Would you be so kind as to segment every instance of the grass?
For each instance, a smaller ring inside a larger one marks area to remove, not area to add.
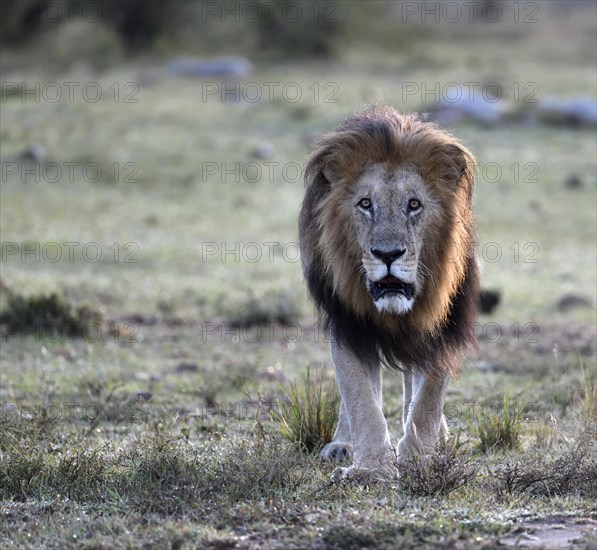
[[[86,305],[75,304],[60,296],[56,292],[25,297],[19,294],[15,294],[5,289],[7,294],[6,305],[0,312],[0,323],[7,325],[5,331],[10,334],[19,333],[23,334],[27,332],[50,340],[54,339],[84,337],[92,338],[101,335],[104,322],[102,311]]]
[[[429,457],[424,461],[414,459],[404,467],[400,475],[400,483],[402,490],[411,495],[429,497],[444,497],[466,485],[476,477],[481,467],[481,463],[460,440],[457,436],[451,439],[443,444]]]
[[[274,411],[272,415],[274,420],[279,423],[279,430],[285,438],[297,444],[300,450],[311,453],[319,450],[332,439],[337,421],[340,402],[340,398],[338,390],[333,379],[325,376],[323,370],[312,375],[309,366],[304,377],[302,387],[295,383],[291,383],[289,393],[284,392],[285,402],[279,403],[279,412]]]
[[[228,293],[222,295],[219,307],[219,312],[223,319],[225,324],[233,328],[247,329],[261,325],[279,324],[285,326],[289,326],[300,320],[299,306],[295,297],[292,293],[281,291],[274,291],[270,289],[262,289],[257,293],[249,287],[244,295],[240,296]]]
[[[514,402],[511,396],[503,395],[501,406],[497,411],[493,410],[490,404],[481,403],[478,411],[473,414],[469,422],[469,427],[472,434],[478,438],[477,448],[482,452],[487,452],[504,449],[508,450],[515,449],[519,446],[524,419],[525,405]]]
[[[462,121],[447,126],[475,152],[480,162],[475,202],[484,287],[499,289],[503,298],[494,316],[479,318],[480,350],[467,356],[461,376],[450,385],[446,411],[452,432],[461,434],[426,465],[414,465],[399,486],[355,486],[330,482],[334,469],[284,437],[272,412],[283,416],[296,441],[306,434],[301,422],[308,418],[314,449],[334,422],[326,412],[326,373],[332,369],[327,338],[317,329],[294,248],[303,183],[281,170],[290,162],[302,162],[313,139],[366,102],[387,101],[404,110],[426,110],[431,102],[420,95],[403,98],[402,83],[499,82],[505,93],[515,83],[536,82],[540,97],[596,97],[594,19],[580,13],[552,18],[542,3],[539,25],[421,25],[397,33],[395,14],[371,23],[375,36],[359,21],[335,62],[268,62],[256,56],[251,82],[297,82],[304,94],[295,104],[276,94],[272,102],[223,102],[217,97],[201,100],[202,81],[170,78],[157,58],[101,64],[103,68],[61,61],[54,74],[49,49],[34,57],[2,48],[3,82],[97,82],[107,96],[96,103],[35,101],[15,94],[2,99],[2,168],[20,167],[23,153],[40,143],[47,154],[38,164],[27,161],[28,177],[3,171],[0,225],[2,236],[2,308],[8,307],[6,288],[23,299],[14,320],[26,320],[30,296],[67,312],[85,303],[114,329],[99,340],[3,332],[0,353],[0,546],[4,548],[220,548],[497,547],[506,536],[536,535],[535,524],[555,525],[590,549],[595,510],[595,309],[590,307],[561,311],[556,307],[561,296],[572,292],[595,304],[595,133],[591,130],[512,122],[489,128]],[[507,440],[519,443],[498,453],[481,453],[466,423],[487,403],[500,403],[481,423],[493,442]],[[384,379],[384,407],[393,444],[400,438],[401,379],[388,372]],[[256,162],[253,151],[264,143],[273,144],[271,177],[260,159],[261,177],[223,176],[221,170]],[[105,175],[96,181],[65,169],[59,182],[44,180],[44,169],[69,163],[97,163]],[[131,82],[139,83],[138,103],[113,102],[109,86]],[[538,163],[538,183],[515,179],[512,164]],[[501,180],[490,180],[483,168],[493,162],[502,168]],[[337,85],[337,103],[324,101],[325,83]],[[513,401],[504,409],[505,394],[527,405],[521,418]],[[82,249],[91,242],[103,255],[95,262]],[[502,252],[498,260],[482,252],[491,242]],[[62,246],[62,261],[45,261],[56,253],[55,242]],[[573,190],[564,184],[573,174],[582,182]],[[527,261],[531,243],[537,244],[536,263]],[[261,259],[253,261],[253,242],[261,246]],[[39,246],[40,256],[21,254]],[[214,162],[221,172],[206,176]],[[309,396],[303,386],[308,365]]]
[[[502,498],[515,496],[528,495],[535,497],[543,497],[564,496],[569,494],[593,497],[597,494],[595,483],[597,479],[597,464],[594,453],[594,444],[586,443],[568,451],[556,458],[548,457],[541,455],[531,456],[517,462],[508,461],[504,464],[497,467],[492,471],[492,476],[497,482],[495,489]]]
[[[593,372],[593,374],[587,369],[581,360],[581,370],[582,374],[580,394],[578,398],[581,417],[587,428],[594,427],[597,422],[597,381]]]

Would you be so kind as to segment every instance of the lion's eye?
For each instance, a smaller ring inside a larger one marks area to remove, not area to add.
[[[358,206],[359,206],[362,208],[367,210],[371,208],[371,200],[368,198],[363,198],[358,202]]]
[[[413,211],[419,210],[422,206],[421,202],[417,199],[410,199],[408,205],[410,210]]]

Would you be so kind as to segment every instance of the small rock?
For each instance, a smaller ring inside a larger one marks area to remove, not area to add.
[[[308,118],[312,115],[313,111],[312,106],[308,105],[298,105],[293,108],[290,112],[290,116],[295,120],[304,120]]]
[[[566,312],[570,311],[574,309],[586,307],[592,308],[594,307],[590,300],[582,296],[575,294],[570,293],[562,296],[556,305],[556,308],[561,312]]]
[[[136,325],[156,325],[159,320],[158,316],[154,315],[145,314],[137,313],[132,314],[128,315],[121,318],[121,322],[130,323]]]
[[[176,327],[183,326],[186,324],[186,320],[184,318],[178,317],[168,317],[164,319],[164,323],[169,327]]]
[[[502,121],[506,113],[503,102],[501,101],[491,101],[480,95],[473,97],[463,94],[462,97],[448,100],[444,99],[438,103],[435,107],[430,109],[431,116],[437,121],[443,123],[453,123],[467,118],[484,125],[494,125]]]
[[[569,189],[580,189],[583,185],[582,180],[576,175],[571,175],[566,178],[566,179],[564,183],[565,187]]]
[[[542,214],[543,212],[543,208],[540,202],[536,200],[530,200],[528,204],[530,209],[534,212],[538,214]]]
[[[251,155],[255,158],[265,160],[272,158],[275,153],[275,147],[270,143],[266,142],[258,145],[252,150]]]
[[[193,57],[183,57],[174,59],[168,63],[166,68],[167,72],[175,76],[200,77],[230,77],[243,78],[248,76],[253,70],[253,64],[249,61],[240,57],[220,57],[209,59],[204,59]]]
[[[197,365],[193,363],[181,363],[175,368],[175,372],[180,373],[193,372],[197,372],[199,369],[198,365]]]
[[[539,103],[537,107],[539,116],[544,122],[566,126],[594,126],[597,122],[597,104],[593,99],[587,98],[561,99],[555,98],[546,98]]]
[[[40,163],[47,160],[47,152],[44,146],[38,143],[32,145],[25,150],[20,154],[20,158],[25,161],[31,161]]]

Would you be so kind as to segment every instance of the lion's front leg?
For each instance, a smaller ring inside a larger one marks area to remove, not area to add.
[[[397,474],[395,454],[391,448],[389,434],[386,421],[382,411],[381,386],[381,369],[379,364],[370,364],[362,362],[352,352],[332,341],[332,355],[345,414],[343,419],[341,414],[338,430],[343,430],[344,436],[347,421],[353,453],[353,466],[343,470],[343,477],[358,478],[364,475],[372,475],[377,478],[395,478]]]
[[[432,380],[420,373],[405,373],[404,378],[404,402],[403,417],[404,435],[398,445],[398,459],[400,463],[405,463],[417,456],[424,458],[433,452],[441,439],[447,437],[448,432],[447,425],[443,412],[449,377],[438,377]]]

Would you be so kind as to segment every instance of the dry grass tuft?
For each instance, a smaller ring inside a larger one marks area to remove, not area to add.
[[[285,392],[287,403],[279,403],[279,413],[272,412],[273,419],[278,422],[282,435],[289,440],[299,445],[300,449],[310,453],[318,450],[332,439],[337,420],[340,397],[334,380],[325,377],[323,370],[312,375],[308,367],[302,386],[291,382],[289,394]]]
[[[518,448],[520,441],[525,405],[513,402],[512,397],[504,395],[501,408],[495,412],[488,403],[482,403],[478,411],[474,412],[468,420],[469,427],[472,434],[478,438],[477,448],[484,453],[504,449],[512,450]]]
[[[526,456],[515,461],[509,460],[491,471],[491,476],[495,479],[494,488],[496,492],[502,499],[515,496],[549,497],[562,496],[593,497],[597,496],[597,458],[595,444],[584,441],[575,448],[554,459],[546,458],[544,454],[538,454],[531,456]]]
[[[418,496],[445,496],[464,486],[476,477],[481,465],[470,452],[464,444],[456,437],[442,445],[429,457],[425,460],[416,459],[402,466],[400,482],[402,489],[411,494]]]

